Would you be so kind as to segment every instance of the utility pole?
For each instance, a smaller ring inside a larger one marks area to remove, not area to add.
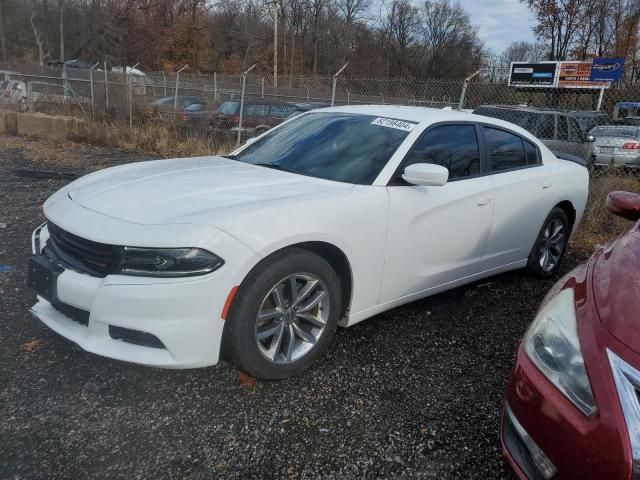
[[[64,27],[64,10],[65,6],[64,4],[64,0],[59,0],[59,25],[60,47],[60,56],[59,61],[64,62],[65,60],[65,50]]]
[[[274,88],[277,88],[278,78],[278,12],[278,4],[275,2],[273,2],[274,14],[274,72],[273,77],[274,75],[273,82]]]

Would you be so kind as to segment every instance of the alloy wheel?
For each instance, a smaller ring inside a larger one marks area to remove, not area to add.
[[[256,318],[255,338],[260,351],[269,361],[278,364],[289,364],[298,360],[310,352],[317,343],[325,330],[329,316],[330,302],[328,290],[322,281],[314,275],[307,273],[296,273],[286,277],[273,286],[262,302]]]
[[[538,261],[543,271],[547,273],[551,272],[558,264],[564,250],[567,237],[564,224],[560,218],[553,218],[547,225],[540,241],[540,247]]]

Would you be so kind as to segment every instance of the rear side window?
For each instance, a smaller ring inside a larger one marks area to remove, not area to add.
[[[571,117],[567,117],[569,129],[568,137],[570,142],[579,143],[583,143],[583,136],[581,128],[579,124],[575,119]]]
[[[489,167],[489,172],[496,172],[526,167],[528,164],[522,139],[518,136],[507,132],[506,131],[488,127],[483,127],[488,153]]]
[[[540,162],[538,154],[538,150],[536,146],[532,143],[526,140],[522,139],[524,147],[527,164],[527,166],[538,165]]]
[[[535,131],[533,132],[538,138],[543,139],[554,139],[555,135],[555,120],[554,115],[550,114],[541,114],[537,116],[537,123]]]
[[[270,116],[280,118],[285,118],[292,112],[295,107],[288,105],[272,105],[271,107]]]
[[[567,117],[563,116],[558,116],[558,123],[557,140],[562,141],[568,141],[569,139],[569,134],[567,122]]]
[[[247,116],[257,116],[264,117],[268,116],[268,114],[269,106],[267,105],[253,104],[255,105],[249,105],[245,107],[246,109],[245,111]]]
[[[417,141],[407,159],[405,166],[417,163],[430,163],[440,165],[448,169],[450,179],[464,178],[480,174],[480,155],[475,126],[471,125],[443,125],[430,130]]]

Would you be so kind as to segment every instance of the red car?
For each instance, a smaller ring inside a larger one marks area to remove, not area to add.
[[[636,222],[632,229],[607,246],[597,250],[590,260],[561,279],[547,295],[519,347],[516,366],[511,374],[507,389],[501,431],[502,452],[509,464],[519,479],[640,479],[640,221],[640,195],[626,192],[612,192],[607,199],[607,207],[612,213]]]

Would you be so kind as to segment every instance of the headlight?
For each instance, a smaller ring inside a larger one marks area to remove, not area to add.
[[[151,248],[123,247],[120,251],[120,257],[117,268],[113,273],[125,275],[160,277],[181,277],[203,275],[215,271],[223,265],[224,261],[216,255],[203,249],[195,248]]]
[[[550,301],[539,313],[524,337],[524,348],[527,355],[542,373],[571,401],[587,416],[591,415],[597,410],[587,375],[578,339],[575,312],[574,293],[573,289],[565,289]]]

